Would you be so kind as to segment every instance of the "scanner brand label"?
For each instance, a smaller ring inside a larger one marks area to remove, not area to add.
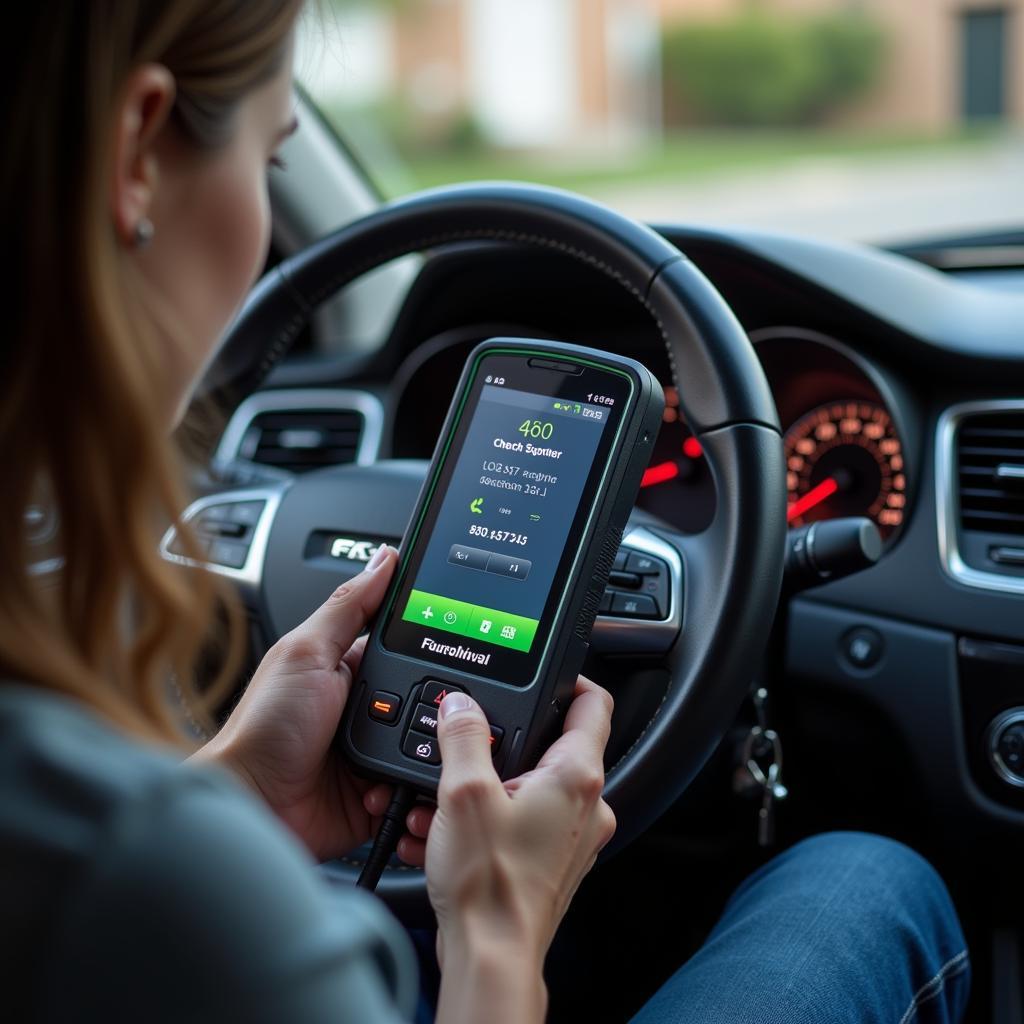
[[[485,666],[489,664],[491,657],[490,653],[486,654],[474,651],[461,645],[453,645],[438,642],[429,637],[424,637],[420,647],[433,653]]]

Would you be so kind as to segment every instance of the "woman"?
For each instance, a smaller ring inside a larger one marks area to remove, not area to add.
[[[182,765],[186,715],[209,715],[235,671],[230,656],[218,682],[200,694],[188,685],[218,600],[234,605],[208,576],[183,577],[157,557],[156,530],[184,506],[169,437],[220,337],[263,264],[270,229],[264,170],[294,125],[290,84],[296,0],[67,0],[18,11],[2,42],[8,147],[3,163],[3,234],[18,254],[7,281],[1,424],[6,486],[0,542],[0,899],[5,927],[0,947],[6,1019],[381,1021],[408,1019],[416,993],[407,939],[377,902],[362,892],[328,890],[313,863],[351,850],[371,837],[390,794],[353,776],[330,746],[362,650],[355,639],[379,605],[396,563],[388,548],[267,654],[223,729]],[[440,708],[439,738],[445,762],[436,811],[414,808],[397,852],[408,864],[425,865],[443,975],[438,1021],[540,1021],[547,1005],[541,964],[567,903],[615,827],[601,793],[612,700],[582,678],[563,733],[534,772],[503,785],[492,770],[485,716],[467,696],[453,693]],[[788,852],[740,889],[707,946],[641,1013],[644,1020],[816,1019],[956,1019],[966,996],[966,952],[942,883],[914,853],[872,837],[829,836]],[[59,514],[59,572],[34,573],[23,513],[35,502]]]

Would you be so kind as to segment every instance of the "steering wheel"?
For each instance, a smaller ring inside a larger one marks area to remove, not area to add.
[[[553,251],[586,264],[605,277],[610,288],[624,288],[653,319],[664,341],[684,416],[705,452],[717,495],[714,520],[701,534],[686,536],[636,518],[625,533],[624,546],[655,558],[667,572],[667,604],[659,621],[598,616],[592,648],[658,659],[669,677],[663,697],[624,754],[607,769],[606,797],[619,820],[613,850],[635,838],[678,798],[731,725],[767,641],[781,586],[785,532],[785,469],[781,436],[773,399],[750,342],[731,310],[701,272],[661,235],[602,206],[569,193],[534,186],[480,184],[432,190],[392,203],[319,241],[275,267],[255,287],[205,379],[204,389],[230,408],[249,393],[288,348],[317,307],[357,277],[397,257],[455,243],[485,241]],[[250,508],[251,538],[244,564],[219,569],[237,581],[272,642],[306,617],[340,582],[360,569],[360,562],[310,554],[310,538],[320,535],[375,539],[401,538],[425,472],[424,462],[382,462],[374,465],[338,467],[305,474],[287,482],[223,492],[194,503],[185,515],[217,518],[216,505]],[[418,869],[388,869],[377,890],[406,920],[419,916],[425,904],[425,877]],[[330,865],[331,873],[354,882],[360,864],[350,858]],[[164,542],[165,555],[173,558],[173,539]]]

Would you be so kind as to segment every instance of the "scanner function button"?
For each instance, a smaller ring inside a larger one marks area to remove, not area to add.
[[[466,566],[466,567],[482,571],[486,570],[490,552],[460,544],[453,544],[449,552],[448,561],[453,564]]]
[[[432,765],[439,765],[441,761],[440,747],[436,738],[427,736],[414,732],[409,732],[404,739],[402,750],[405,755],[415,760]]]
[[[426,680],[420,700],[424,704],[437,708],[448,693],[456,691],[462,691],[463,687],[435,680]]]
[[[420,703],[415,710],[410,726],[413,731],[432,736],[437,734],[438,715],[437,708],[431,705]]]
[[[371,718],[389,724],[394,723],[398,717],[402,702],[401,697],[385,691],[377,691],[371,696],[368,707],[368,711]]]
[[[491,553],[487,563],[487,572],[520,580],[525,580],[529,574],[533,563],[529,560],[498,553]]]

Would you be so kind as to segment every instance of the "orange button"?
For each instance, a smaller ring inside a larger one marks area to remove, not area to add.
[[[402,701],[399,696],[385,691],[376,691],[370,699],[368,711],[371,718],[389,724],[393,723],[397,720]]]

